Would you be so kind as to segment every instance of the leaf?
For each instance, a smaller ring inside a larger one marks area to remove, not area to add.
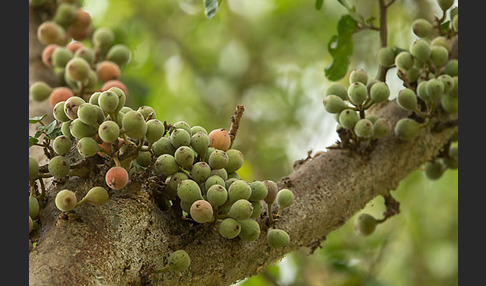
[[[332,37],[328,44],[328,50],[333,58],[332,62],[325,68],[325,75],[329,80],[333,81],[337,81],[345,76],[348,68],[349,62],[349,57],[352,55],[353,49],[352,35],[358,30],[358,23],[349,15],[345,15],[339,20],[337,30],[338,30],[338,34]]]
[[[30,124],[34,124],[39,122],[48,115],[46,114],[45,114],[41,116],[37,116],[35,117],[29,118],[29,122]]]
[[[212,18],[214,17],[218,9],[219,4],[218,0],[204,0],[204,5],[205,7],[204,12],[207,17],[211,19]]]
[[[316,0],[315,4],[315,8],[318,10],[320,10],[322,8],[324,0]]]
[[[30,136],[29,137],[29,148],[38,142],[38,139],[34,137]]]
[[[56,126],[57,122],[55,119],[54,121],[53,121],[48,125],[47,126],[46,134],[49,135],[52,133]]]

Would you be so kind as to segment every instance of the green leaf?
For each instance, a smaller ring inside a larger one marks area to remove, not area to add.
[[[336,81],[342,78],[346,75],[348,68],[349,63],[349,59],[352,54],[353,50],[353,44],[352,37],[354,33],[358,30],[358,25],[357,21],[353,19],[350,15],[345,15],[339,20],[337,30],[338,30],[338,34],[332,37],[328,44],[328,50],[333,58],[332,62],[325,68],[325,75],[328,79],[332,81]]]
[[[29,148],[38,142],[38,139],[34,137],[30,136],[29,137]]]
[[[315,8],[318,10],[320,10],[322,8],[324,0],[316,0],[315,4]]]
[[[219,0],[204,0],[204,5],[205,7],[204,12],[207,17],[211,19],[212,18],[214,17],[218,9],[219,4],[218,1]]]
[[[448,31],[450,25],[450,21],[445,21],[445,22],[441,24],[441,32],[442,34],[446,34]]]
[[[41,116],[37,116],[35,117],[29,118],[29,122],[30,124],[34,124],[39,122],[48,115],[46,114],[45,114]]]

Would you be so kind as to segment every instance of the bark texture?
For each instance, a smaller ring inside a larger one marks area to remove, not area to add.
[[[125,190],[118,191],[110,190],[110,198],[107,204],[101,207],[85,205],[68,214],[61,213],[54,205],[55,194],[63,189],[72,189],[80,199],[92,187],[104,183],[99,169],[93,168],[87,178],[72,177],[66,181],[46,181],[46,204],[39,214],[41,225],[37,247],[29,255],[29,284],[37,286],[76,285],[228,285],[246,277],[257,274],[272,262],[280,259],[287,253],[303,247],[313,247],[325,238],[329,233],[338,228],[376,196],[387,195],[392,190],[412,171],[437,154],[458,127],[453,127],[437,132],[425,129],[411,142],[402,142],[392,134],[380,140],[368,158],[346,150],[329,150],[303,163],[291,174],[278,182],[279,188],[288,187],[295,193],[295,201],[276,222],[275,226],[288,232],[291,239],[290,245],[280,249],[272,249],[267,246],[266,235],[268,224],[266,213],[258,220],[263,228],[259,239],[252,242],[245,242],[238,239],[227,240],[210,228],[183,220],[179,215],[169,210],[162,211],[154,202],[152,191],[147,186],[147,182],[133,180]],[[55,82],[51,71],[39,65],[39,58],[42,47],[32,35],[41,21],[38,15],[30,13],[29,42],[31,49],[29,83],[47,76],[46,81]],[[177,249],[185,249],[192,259],[188,270],[180,272],[153,273],[165,265],[170,254]],[[394,125],[398,119],[409,115],[391,101],[376,108],[375,113],[389,119]],[[33,116],[49,110],[41,104],[32,103],[28,113]],[[433,123],[457,118],[444,114],[439,114]]]

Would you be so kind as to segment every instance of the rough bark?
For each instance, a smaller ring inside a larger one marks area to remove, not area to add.
[[[274,226],[288,232],[291,238],[290,245],[281,249],[272,249],[267,246],[266,235],[268,224],[265,212],[261,220],[262,231],[258,241],[244,242],[238,239],[228,240],[209,228],[186,221],[172,211],[163,211],[153,202],[153,195],[144,182],[132,181],[126,190],[118,191],[111,190],[109,203],[101,207],[85,205],[68,214],[61,213],[54,205],[55,194],[63,189],[72,189],[80,199],[90,188],[103,182],[97,169],[93,169],[89,177],[84,179],[75,176],[64,182],[47,181],[46,204],[39,214],[41,225],[37,247],[29,255],[29,284],[38,286],[69,285],[227,285],[260,272],[270,263],[280,259],[287,253],[303,247],[314,247],[331,232],[338,228],[376,196],[385,195],[396,188],[401,180],[439,152],[441,148],[458,127],[451,127],[436,133],[425,128],[412,142],[402,142],[392,134],[380,141],[368,158],[346,150],[329,150],[305,162],[294,172],[278,182],[279,186],[289,188],[295,193],[295,202],[285,210]],[[52,72],[44,68],[39,62],[41,46],[32,35],[41,19],[30,12],[30,62],[29,83],[47,76],[46,81],[54,82]],[[153,273],[165,265],[169,254],[178,249],[185,249],[191,257],[191,267],[182,272]],[[408,115],[392,101],[377,107],[376,113],[389,119],[394,124],[400,118]],[[38,115],[49,109],[34,103],[29,108],[29,115]],[[433,122],[455,119],[447,115],[439,114]]]

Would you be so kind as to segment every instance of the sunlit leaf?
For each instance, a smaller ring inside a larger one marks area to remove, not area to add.
[[[30,136],[29,137],[29,148],[38,142],[38,139],[34,137]]]
[[[45,114],[41,116],[37,116],[35,117],[29,118],[29,122],[30,124],[34,124],[39,122],[48,115],[46,114]]]
[[[214,17],[218,9],[219,4],[218,1],[219,0],[204,0],[204,8],[205,6],[204,12],[207,17],[211,19],[212,18]]]

